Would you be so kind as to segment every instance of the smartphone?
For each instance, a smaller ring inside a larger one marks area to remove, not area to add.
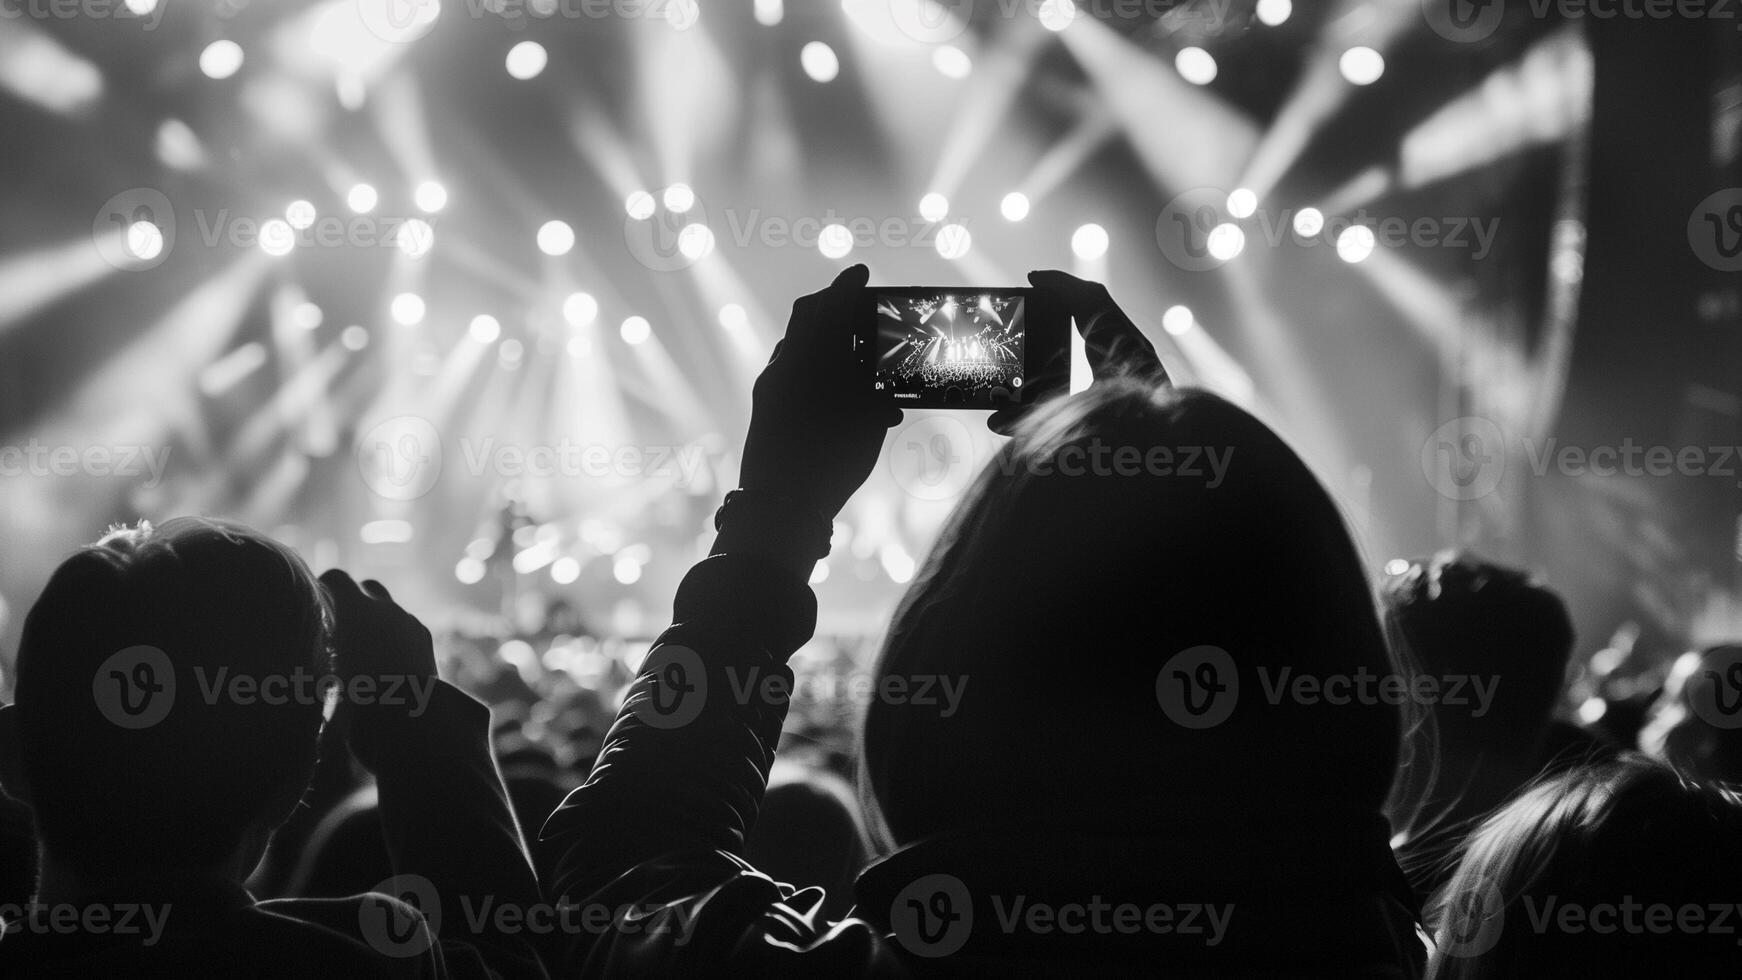
[[[1068,365],[1069,317],[1048,295],[1029,287],[998,288],[918,286],[900,287],[866,287],[854,340],[865,371],[864,383],[891,402],[904,407],[989,410],[1027,403],[1034,396],[1031,381],[1044,370],[1055,370],[1062,356]]]

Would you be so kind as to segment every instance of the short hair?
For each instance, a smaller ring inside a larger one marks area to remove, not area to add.
[[[231,679],[309,676],[308,691],[329,671],[330,605],[319,582],[295,551],[243,525],[204,518],[180,518],[114,529],[60,564],[25,620],[17,661],[16,712],[23,774],[46,851],[75,870],[107,874],[142,867],[208,867],[228,857],[249,827],[264,817],[276,824],[287,815],[266,810],[308,784],[326,707],[319,697],[229,697]],[[152,683],[171,687],[161,718],[118,724],[116,703],[140,647],[171,674]]]
[[[1564,678],[1574,641],[1574,628],[1562,597],[1523,571],[1495,564],[1465,553],[1444,550],[1427,560],[1412,562],[1407,570],[1389,580],[1381,590],[1387,624],[1394,638],[1401,639],[1423,671],[1435,675],[1460,674],[1499,678],[1485,727],[1505,727],[1514,731],[1538,731],[1548,724],[1564,685]],[[1437,720],[1442,727],[1461,716],[1442,710]]]

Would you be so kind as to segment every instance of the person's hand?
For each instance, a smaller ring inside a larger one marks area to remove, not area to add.
[[[752,415],[742,460],[740,486],[748,492],[786,500],[831,521],[874,468],[887,429],[901,422],[902,411],[878,398],[853,348],[854,318],[864,314],[858,307],[870,272],[858,263],[841,272],[829,287],[795,301],[786,333],[754,385]]]
[[[1115,302],[1104,285],[1055,270],[1029,272],[1030,284],[1053,295],[1056,302],[1072,317],[1085,342],[1086,355],[1096,381],[1130,374],[1158,385],[1168,383],[1169,377],[1152,344]],[[1042,402],[1068,393],[1070,380],[1069,348],[1029,379],[1031,402],[992,413],[987,426],[997,434],[1008,435],[1019,421]]]
[[[365,580],[360,586],[344,570],[331,569],[319,577],[331,601],[335,619],[336,673],[349,690],[355,678],[368,677],[402,684],[433,679],[437,673],[432,637],[428,629],[414,616],[399,606],[377,580]]]

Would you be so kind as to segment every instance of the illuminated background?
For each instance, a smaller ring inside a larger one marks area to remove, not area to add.
[[[1737,185],[1742,88],[1734,23],[1569,20],[1521,3],[978,0],[702,0],[367,0],[90,3],[96,13],[0,18],[0,447],[151,447],[170,456],[164,478],[0,476],[0,594],[13,610],[0,649],[10,659],[22,613],[58,559],[110,522],[198,511],[269,528],[312,559],[390,581],[398,598],[440,622],[564,598],[596,630],[644,637],[664,625],[674,584],[705,543],[713,506],[734,480],[751,384],[795,298],[860,260],[878,283],[1020,284],[1027,269],[1060,267],[1105,280],[1181,376],[1246,403],[1297,443],[1344,505],[1378,574],[1388,560],[1459,542],[1541,569],[1572,594],[1587,651],[1628,621],[1669,648],[1729,628],[1722,602],[1739,588],[1738,480],[1534,476],[1518,442],[1742,443],[1738,278],[1700,259],[1687,224],[1707,195]],[[911,414],[870,483],[847,508],[818,584],[826,632],[874,634],[990,437],[980,426]],[[578,447],[678,447],[705,464],[684,480],[633,473],[514,479],[486,461],[565,442]],[[1491,421],[1511,446],[1502,472],[1460,455],[1459,418]],[[1441,242],[1376,243],[1369,228],[1416,221]],[[1494,490],[1465,501],[1461,483],[1493,473]]]

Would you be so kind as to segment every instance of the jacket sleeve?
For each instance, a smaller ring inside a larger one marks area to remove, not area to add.
[[[538,852],[551,899],[568,909],[576,924],[561,938],[556,971],[565,976],[812,974],[847,977],[886,974],[894,965],[879,934],[862,921],[831,923],[821,918],[822,891],[775,883],[737,857],[755,820],[786,712],[792,674],[785,661],[814,631],[816,602],[807,585],[789,570],[748,555],[715,555],[694,567],[677,590],[673,625],[662,634],[642,666],[589,778],[547,821]]]
[[[381,822],[395,875],[392,898],[416,898],[439,947],[431,951],[451,977],[521,978],[546,976],[531,923],[536,920],[542,904],[536,877],[492,753],[489,709],[457,688],[434,678],[421,709],[369,705],[354,716],[350,743],[359,760],[374,773],[378,784]],[[417,950],[394,929],[383,928],[371,944],[397,946],[383,951],[400,957]]]

